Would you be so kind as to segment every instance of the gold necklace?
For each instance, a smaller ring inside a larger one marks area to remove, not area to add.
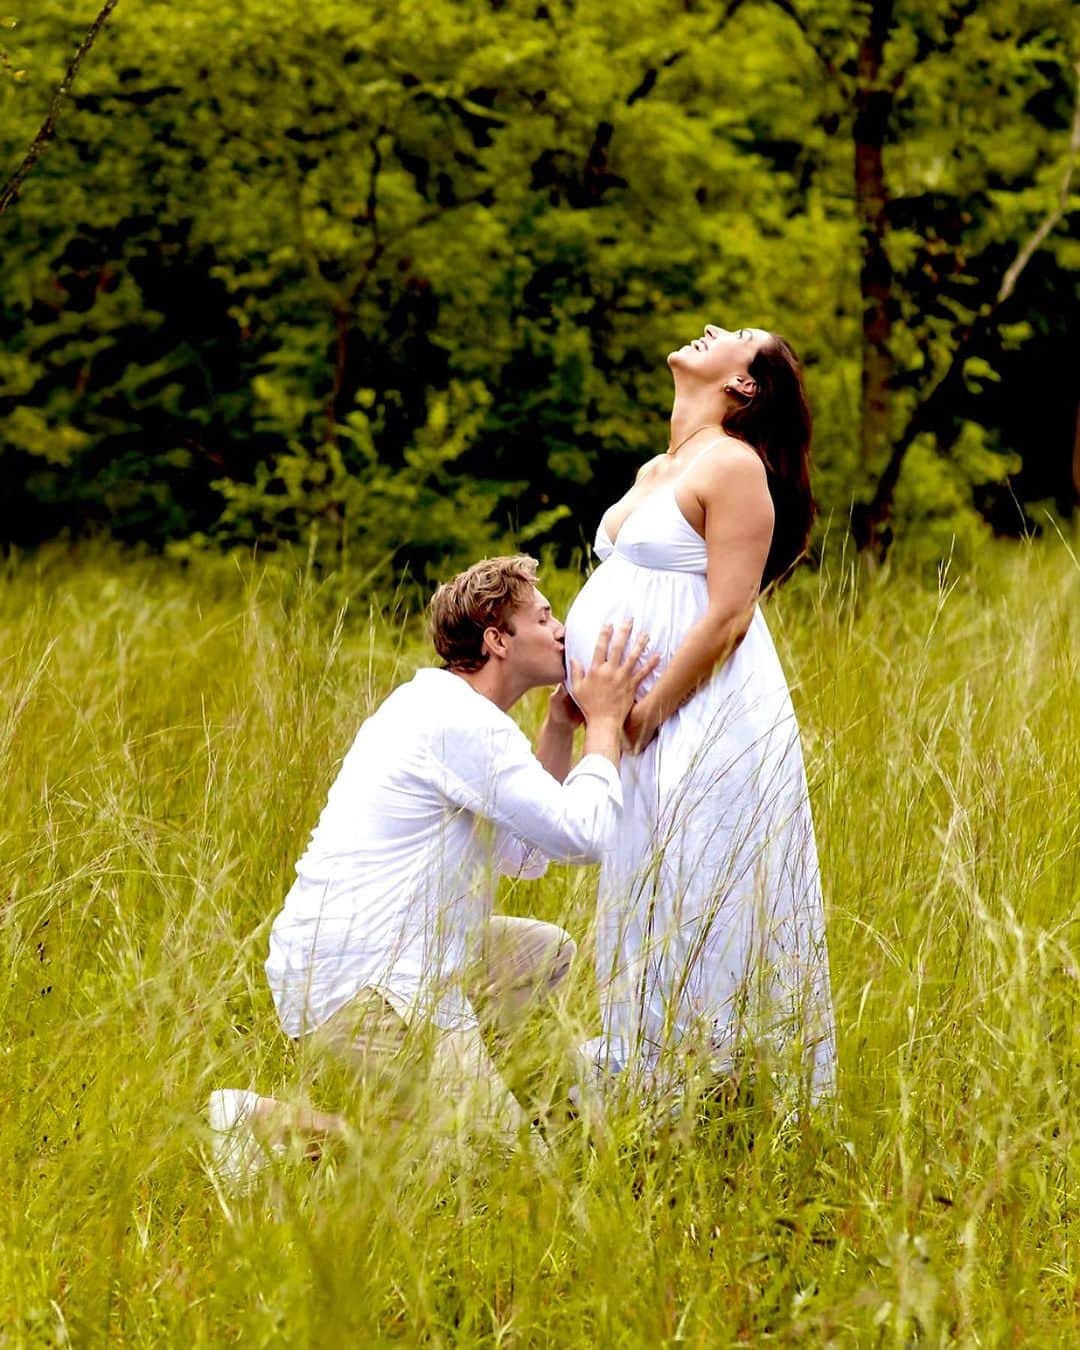
[[[685,437],[676,445],[667,449],[666,454],[672,457],[684,445],[701,431],[707,429],[717,429],[723,431],[722,424],[703,424]]]

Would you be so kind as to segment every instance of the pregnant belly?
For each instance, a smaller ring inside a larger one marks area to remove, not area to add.
[[[705,611],[708,593],[705,578],[697,574],[642,568],[614,555],[595,570],[571,606],[566,619],[565,644],[568,673],[573,659],[586,671],[592,662],[600,629],[608,622],[615,627],[625,619],[633,619],[635,633],[649,633],[649,653],[660,653],[661,661],[657,670],[642,686],[643,691],[654,682],[689,629]]]

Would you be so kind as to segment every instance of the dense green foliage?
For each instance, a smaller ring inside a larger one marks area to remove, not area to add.
[[[1064,548],[1022,547],[928,590],[902,576],[867,581],[855,570],[802,576],[767,607],[801,718],[823,868],[840,1043],[840,1116],[800,1129],[751,1104],[697,1129],[651,1132],[631,1114],[618,1115],[590,1153],[570,1132],[549,1167],[487,1154],[448,1172],[430,1164],[428,1139],[372,1119],[332,1168],[285,1163],[268,1186],[239,1201],[214,1191],[199,1155],[208,1142],[199,1111],[209,1089],[226,1084],[284,1091],[297,1085],[262,974],[268,925],[355,725],[392,684],[428,658],[419,628],[354,602],[339,625],[343,586],[202,561],[185,573],[165,563],[46,551],[0,578],[0,762],[4,763],[0,840],[3,1111],[0,1115],[0,1342],[21,1345],[698,1345],[1074,1345],[1079,1335],[1076,1076],[1080,1067],[1080,800],[1080,614],[1077,567]],[[506,907],[563,921],[586,947],[595,882],[588,872],[558,869],[503,896]],[[588,961],[580,962],[568,1016],[594,1030]],[[561,605],[578,578],[547,574],[544,585]],[[523,709],[535,730],[541,704]]]
[[[1063,178],[1074,93],[1075,13],[1065,0],[998,0],[927,15],[924,4],[733,0],[719,7],[648,0],[632,4],[474,0],[376,5],[367,0],[148,0],[119,7],[86,62],[51,145],[0,224],[0,535],[29,542],[65,528],[98,529],[161,546],[210,535],[226,543],[310,538],[368,568],[473,554],[512,533],[575,544],[642,458],[664,444],[669,383],[663,357],[708,319],[783,330],[805,357],[818,422],[817,485],[826,513],[846,522],[851,501],[866,498],[916,410],[961,348],[959,374],[911,444],[894,497],[900,534],[931,557],[978,533],[974,500],[1015,529],[1020,515],[995,486],[1017,471],[1016,492],[1069,505],[1072,416],[1064,342],[1077,317],[1080,256],[1065,227],[1051,234],[992,323],[978,324],[1016,252],[1055,203]],[[97,6],[59,0],[15,0],[0,76],[0,153],[14,168]],[[877,394],[861,383],[868,350],[880,357]],[[1023,411],[1037,382],[1042,430]],[[885,335],[863,332],[877,314]]]

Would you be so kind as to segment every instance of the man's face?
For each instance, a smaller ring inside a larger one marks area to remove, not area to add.
[[[542,593],[534,587],[532,595],[511,613],[509,625],[514,631],[506,634],[507,660],[512,672],[529,687],[558,684],[564,677],[564,625],[553,616],[550,605]]]

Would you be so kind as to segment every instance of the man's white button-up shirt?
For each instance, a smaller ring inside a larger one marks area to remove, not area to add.
[[[473,1026],[476,1020],[460,978],[491,905],[495,874],[540,876],[549,861],[597,862],[612,842],[622,803],[619,773],[605,756],[586,755],[561,784],[538,762],[526,737],[509,716],[459,677],[445,670],[425,669],[390,695],[360,729],[344,761],[308,847],[297,865],[297,878],[272,928],[266,969],[284,1030],[294,1037],[316,1028],[366,986],[380,989],[400,1008],[421,1009],[443,1027]]]

